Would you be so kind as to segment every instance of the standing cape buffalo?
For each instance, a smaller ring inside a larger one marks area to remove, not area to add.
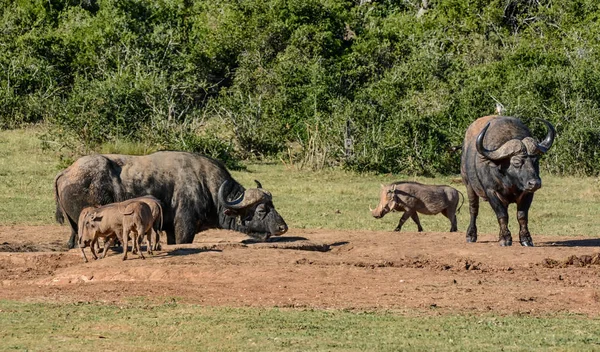
[[[479,208],[479,196],[489,202],[497,217],[500,226],[499,241],[502,246],[512,246],[512,238],[508,226],[508,204],[517,203],[517,216],[520,227],[519,235],[521,246],[533,246],[528,226],[528,211],[533,199],[534,192],[541,187],[541,180],[539,176],[539,159],[553,144],[555,133],[553,126],[547,121],[543,120],[548,129],[547,135],[541,143],[537,143],[531,136],[529,129],[519,119],[503,116],[486,116],[476,120],[467,129],[462,149],[461,168],[461,175],[468,194],[471,219],[466,235],[467,242],[476,242],[477,238],[476,220]]]
[[[246,189],[233,179],[231,175],[221,163],[208,157],[184,152],[165,151],[143,156],[118,155],[112,154],[83,156],[56,176],[54,186],[56,202],[56,218],[59,223],[63,223],[66,216],[72,230],[69,247],[73,248],[75,244],[78,217],[82,209],[88,206],[103,205],[141,196],[152,195],[161,201],[163,206],[163,229],[167,234],[167,243],[191,243],[196,233],[209,228],[219,228],[235,230],[262,239],[283,234],[287,231],[287,225],[273,206],[271,194],[263,189],[257,180],[258,188]]]

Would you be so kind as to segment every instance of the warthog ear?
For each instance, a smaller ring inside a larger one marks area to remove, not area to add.
[[[91,215],[91,220],[94,221],[101,221],[103,217],[102,215],[98,215],[98,212],[97,214],[96,212]]]

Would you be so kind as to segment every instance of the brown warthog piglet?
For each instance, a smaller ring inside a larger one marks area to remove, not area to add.
[[[376,218],[381,218],[390,211],[405,211],[394,231],[400,231],[402,226],[409,217],[417,224],[419,233],[423,230],[417,213],[428,215],[433,215],[441,213],[449,219],[451,224],[450,231],[453,232],[457,231],[457,223],[456,214],[460,207],[458,207],[459,197],[460,192],[450,186],[442,185],[427,185],[415,182],[397,182],[387,185],[381,185],[380,194],[380,202],[376,209],[371,209],[372,216]]]
[[[160,250],[160,231],[162,230],[163,222],[163,216],[162,203],[156,197],[149,195],[126,200],[120,203],[122,206],[126,206],[133,202],[140,201],[146,203],[150,207],[152,215],[153,220],[152,233],[152,250]],[[150,242],[146,244],[150,247]]]
[[[122,243],[124,253],[123,260],[127,260],[129,236],[132,232],[133,245],[133,249],[136,249],[140,257],[144,260],[144,256],[138,248],[139,236],[146,234],[148,243],[147,249],[149,254],[152,254],[152,228],[154,223],[151,208],[143,201],[135,201],[127,200],[126,204],[120,203],[115,203],[95,208],[89,207],[84,209],[80,215],[79,228],[79,244],[85,261],[87,261],[83,248],[89,243],[95,260],[97,257],[94,250],[95,244],[99,238],[104,237],[105,239],[104,257],[110,242],[117,236]]]
[[[110,244],[117,236],[121,241],[122,227],[122,215],[118,216],[119,219],[111,224],[105,222],[101,228],[95,221],[97,210],[102,210],[98,207],[86,207],[80,212],[78,223],[78,242],[84,261],[88,262],[87,258],[84,251],[84,248],[89,245],[93,258],[98,259],[95,249],[98,245],[98,240],[103,237],[104,241],[104,248],[102,258],[104,258]],[[118,211],[118,208],[112,205],[106,206],[106,208],[113,208]]]
[[[152,254],[152,232],[154,222],[151,209],[147,203],[143,201],[137,201],[128,203],[123,212],[123,247],[124,253],[123,260],[127,260],[129,234],[133,233],[132,239],[133,243],[132,247],[137,249],[138,254],[143,260],[144,257],[139,247],[139,237],[146,234],[147,240],[147,248],[148,254]]]

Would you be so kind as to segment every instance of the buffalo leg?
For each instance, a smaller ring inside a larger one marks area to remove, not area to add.
[[[77,237],[77,233],[75,230],[71,229],[71,235],[68,242],[68,248],[71,249],[75,247],[75,241]]]
[[[398,224],[394,231],[401,231],[401,229],[403,225],[412,215],[414,211],[407,210],[402,216],[400,219]]]
[[[501,246],[512,246],[512,237],[508,227],[508,218],[507,205],[503,204],[497,196],[492,192],[487,192],[489,202],[497,217],[500,229],[499,236],[498,240]]]
[[[471,186],[467,184],[466,186],[467,194],[469,202],[470,220],[469,226],[468,226],[466,234],[466,242],[477,242],[477,231],[476,220],[478,215],[479,207],[479,198]]]
[[[194,239],[195,235],[195,223],[196,222],[192,221],[193,217],[183,214],[183,211],[179,211],[177,216],[174,222],[175,232],[175,239],[176,244],[192,243]]]
[[[174,224],[169,224],[171,225],[167,225],[163,226],[163,231],[165,232],[166,236],[166,243],[169,244],[175,244],[176,242],[175,229]]]
[[[417,224],[418,228],[418,232],[423,232],[423,229],[420,223],[420,220],[418,216],[417,212],[413,212],[413,214],[411,216],[412,220]]]
[[[77,224],[76,224],[67,216],[69,223],[71,227],[71,235],[68,242],[68,248],[71,249],[75,247],[78,233],[77,232]]]
[[[528,212],[533,199],[534,193],[527,193],[521,197],[517,205],[517,216],[520,227],[519,235],[519,239],[522,246],[534,246],[528,227]]]

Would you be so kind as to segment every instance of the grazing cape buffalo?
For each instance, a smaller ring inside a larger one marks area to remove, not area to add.
[[[381,218],[390,211],[405,211],[394,231],[400,231],[404,223],[410,216],[417,225],[419,233],[423,231],[419,218],[417,213],[428,215],[433,215],[441,213],[449,219],[451,224],[450,232],[457,231],[456,211],[460,209],[458,205],[460,192],[450,186],[440,185],[427,185],[415,182],[397,182],[387,185],[381,185],[380,192],[380,201],[376,209],[371,210],[373,218]]]
[[[493,115],[480,118],[473,122],[467,129],[462,149],[461,166],[461,176],[467,190],[471,219],[466,235],[467,242],[476,242],[477,238],[476,218],[478,214],[480,197],[489,202],[497,217],[500,226],[499,243],[503,246],[512,246],[512,238],[508,226],[508,204],[517,203],[517,216],[520,227],[519,237],[522,246],[533,246],[528,226],[528,211],[533,199],[534,192],[541,187],[541,180],[539,176],[539,158],[552,146],[555,136],[555,129],[548,121],[542,120],[549,129],[545,138],[540,144],[532,138],[529,129],[517,118]]]
[[[82,209],[88,206],[104,205],[146,195],[154,196],[163,204],[163,229],[167,234],[167,243],[191,243],[196,233],[209,228],[219,228],[235,230],[263,240],[286,233],[288,227],[273,205],[271,194],[263,189],[257,181],[258,188],[246,189],[235,180],[221,163],[208,157],[186,152],[165,151],[143,156],[118,155],[114,154],[83,156],[56,176],[54,186],[56,205],[56,220],[62,224],[66,216],[72,230],[69,247],[73,248],[75,244],[78,217]]]

